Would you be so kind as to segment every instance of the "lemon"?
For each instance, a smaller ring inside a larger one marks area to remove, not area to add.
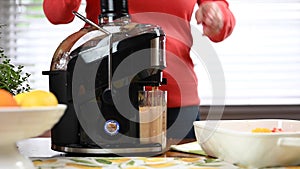
[[[14,96],[14,97],[18,105],[21,105],[21,102],[26,94],[27,93],[20,93]]]
[[[55,95],[51,92],[46,91],[42,90],[34,90],[29,92],[16,95],[15,98],[16,99],[18,104],[22,107],[27,107],[44,106],[56,106],[58,105],[58,101]]]

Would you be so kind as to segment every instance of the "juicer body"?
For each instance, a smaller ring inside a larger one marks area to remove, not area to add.
[[[162,76],[162,71],[166,67],[165,48],[165,36],[163,30],[156,26],[130,23],[118,25],[110,25],[105,28],[109,31],[113,33],[109,40],[106,35],[100,34],[94,35],[77,47],[72,50],[65,53],[58,58],[53,58],[50,71],[44,71],[43,74],[49,76],[49,85],[50,91],[54,93],[58,99],[59,103],[68,105],[68,107],[64,115],[51,131],[52,150],[73,153],[112,154],[153,154],[162,153],[166,147],[166,139],[165,135],[161,141],[145,144],[140,144],[140,129],[138,103],[138,92],[145,89],[146,86],[158,86],[166,84],[166,80]]]

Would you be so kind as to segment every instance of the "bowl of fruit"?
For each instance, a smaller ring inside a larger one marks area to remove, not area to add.
[[[274,119],[253,119],[251,120],[224,120],[198,121],[194,122],[195,130],[197,141],[205,152],[209,155],[246,168],[258,168],[280,166],[300,165],[300,120]]]
[[[27,158],[22,156],[19,152],[16,146],[16,142],[23,139],[34,137],[38,136],[46,131],[51,129],[60,119],[63,115],[67,107],[67,106],[62,104],[58,104],[56,97],[51,92],[40,90],[35,90],[28,92],[18,94],[14,96],[9,92],[3,89],[0,89],[0,157],[0,161],[1,167],[13,169],[30,168],[34,169],[32,162]]]

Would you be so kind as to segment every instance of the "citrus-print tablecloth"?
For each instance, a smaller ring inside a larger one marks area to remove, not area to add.
[[[200,156],[202,157],[188,158],[184,158],[162,157],[56,157],[48,158],[32,159],[34,166],[38,169],[163,169],[224,169],[243,169],[243,168],[221,161],[217,159],[209,158]],[[267,169],[300,169],[300,166],[290,166],[292,167],[266,168]]]
[[[48,158],[31,158],[34,164],[37,169],[161,169],[159,168],[168,169],[242,169],[244,168],[217,159],[208,157],[205,153],[201,148],[198,143],[194,142],[178,145],[172,145],[171,148],[173,150],[186,153],[190,153],[200,155],[193,158],[163,157],[78,157],[56,156]],[[265,169],[300,169],[300,166],[293,166],[289,167],[285,167],[267,168]]]
[[[182,158],[160,157],[52,157],[54,158],[38,159],[34,159],[32,160],[37,169],[156,169],[160,168],[167,169],[215,169],[222,168],[231,169],[238,168],[230,164],[225,163],[216,159],[207,158],[203,157],[189,158]]]

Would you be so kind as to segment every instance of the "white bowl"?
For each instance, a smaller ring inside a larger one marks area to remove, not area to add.
[[[67,105],[60,105],[53,107],[44,107],[22,108],[18,107],[0,108],[0,169],[13,169],[34,168],[32,162],[28,159],[20,155],[17,149],[16,144],[17,141],[28,138],[37,136],[50,129],[58,122],[64,113]]]
[[[209,121],[195,121],[194,124],[197,141],[205,152],[209,155],[231,163],[250,168],[257,168],[275,166],[300,165],[300,121],[294,120],[272,119],[262,119],[260,120],[231,120]],[[266,133],[253,133],[252,130],[256,128],[267,128],[271,129],[276,128],[282,128],[284,132]]]

